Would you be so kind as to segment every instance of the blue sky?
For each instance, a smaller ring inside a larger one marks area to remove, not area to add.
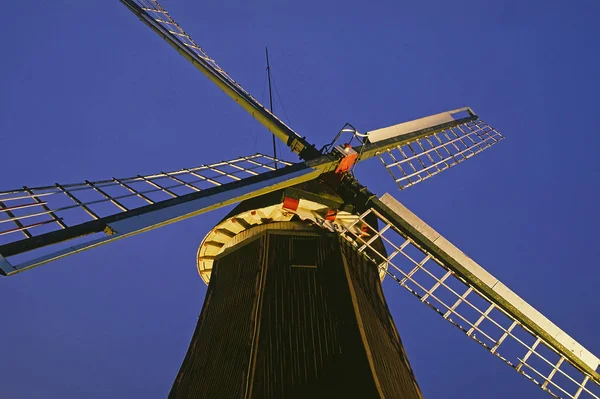
[[[292,4],[268,1],[213,3],[164,0],[163,5],[213,58],[259,100],[265,101],[264,45],[269,46],[274,78],[286,112],[276,103],[275,112],[300,133],[320,146],[330,140],[346,121],[365,131],[468,104],[508,139],[452,170],[400,193],[377,161],[357,167],[357,177],[378,195],[388,191],[594,353],[600,355],[599,331],[598,211],[600,140],[597,125],[600,59],[597,49],[599,6],[597,2],[519,1],[491,2],[326,2],[309,0]],[[3,43],[0,75],[0,190],[176,169],[271,150],[268,133],[116,1],[106,2],[38,1],[26,0],[3,5]],[[167,394],[189,344],[206,289],[195,269],[196,248],[205,234],[226,213],[226,209],[104,246],[0,281],[0,302],[4,305],[0,325],[0,398],[162,398]],[[386,295],[425,398],[545,398],[549,396],[497,360],[398,287],[385,282]]]

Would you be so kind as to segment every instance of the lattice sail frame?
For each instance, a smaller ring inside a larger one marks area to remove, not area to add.
[[[237,82],[210,57],[183,29],[171,16],[167,10],[161,6],[159,2],[155,0],[132,0],[124,3],[135,3],[153,19],[157,23],[169,33],[177,37],[183,45],[207,63],[219,74],[230,83],[235,86],[247,96],[253,100],[258,104],[261,104]],[[264,106],[262,108],[268,111]]]
[[[377,155],[398,186],[401,190],[421,182],[434,176],[439,173],[464,161],[490,147],[505,137],[482,120],[476,119],[415,140],[380,153]]]
[[[31,242],[34,249],[41,249],[46,245],[36,245],[36,242],[61,230],[81,229],[80,233],[68,240],[64,240],[67,248],[118,233],[112,230],[109,224],[97,224],[104,229],[84,230],[80,227],[107,220],[120,221],[120,215],[127,216],[147,206],[157,206],[176,198],[180,199],[214,187],[227,188],[228,184],[258,176],[263,173],[277,171],[275,166],[286,167],[293,164],[262,154],[257,154],[226,161],[168,172],[98,181],[88,181],[72,184],[57,184],[50,186],[18,189],[0,192],[0,269],[9,274],[5,269],[9,257],[14,256],[19,263],[28,258],[14,247],[22,243],[24,248]],[[52,247],[50,251],[56,251],[57,247]],[[42,256],[38,253],[34,256]]]
[[[321,155],[314,146],[288,126],[251,95],[207,54],[183,29],[160,4],[157,0],[120,0],[148,26],[158,34],[202,72],[222,90],[232,98],[253,117],[263,124],[272,133],[285,143],[293,152],[298,154],[304,160],[313,159]]]
[[[535,316],[545,323],[544,327],[553,332],[552,339],[562,350],[528,326],[528,322],[514,316],[506,310],[502,303],[479,290],[474,283],[460,276],[441,255],[427,249],[405,229],[401,228],[382,212],[372,208],[365,212],[351,225],[341,232],[342,236],[355,244],[360,252],[369,257],[395,281],[410,292],[426,305],[497,357],[544,390],[556,398],[600,398],[600,380],[598,376],[600,360],[546,319],[513,293],[513,297],[508,296],[508,301],[516,304],[530,316]],[[420,229],[435,233],[458,258],[467,257],[387,194],[382,200],[409,215],[422,223]],[[380,225],[376,231],[364,219],[372,214],[376,216]],[[382,238],[388,254],[380,254],[374,245],[378,238]],[[362,233],[357,233],[353,226],[362,223]]]

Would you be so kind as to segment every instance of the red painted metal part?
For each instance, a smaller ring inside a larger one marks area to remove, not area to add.
[[[327,212],[326,217],[325,215],[325,220],[329,221],[333,221],[335,220],[337,215],[337,211],[335,210],[329,209]]]
[[[355,163],[359,154],[354,150],[352,148],[349,144],[345,144],[345,145],[342,151],[340,148],[339,152],[343,154],[347,154],[342,158],[335,171],[336,174],[341,174],[346,172],[351,169],[351,168]]]
[[[292,198],[288,197],[285,197],[283,203],[283,208],[290,211],[294,211],[294,212],[298,209],[299,203],[299,199]]]

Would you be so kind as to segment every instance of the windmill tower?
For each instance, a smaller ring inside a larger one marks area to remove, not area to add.
[[[495,143],[502,136],[482,122],[469,108],[448,112],[371,132],[365,138],[349,126],[341,134],[361,140],[353,149],[333,144],[321,152],[278,120],[225,74],[170,18],[156,2],[124,2],[144,21],[298,154],[305,161],[273,170],[276,160],[261,156],[244,157],[227,162],[146,176],[6,191],[2,198],[7,229],[2,231],[6,237],[24,236],[1,245],[4,274],[12,274],[73,253],[252,197],[255,203],[244,202],[206,237],[199,249],[198,267],[203,279],[221,278],[217,269],[232,273],[228,259],[252,240],[268,240],[272,236],[268,226],[295,233],[282,237],[316,236],[323,240],[330,236],[337,237],[340,251],[347,246],[351,254],[361,259],[353,263],[342,257],[328,265],[351,263],[358,269],[366,258],[374,269],[395,280],[472,338],[548,391],[566,397],[563,388],[573,397],[595,397],[597,359],[531,308],[389,196],[376,199],[352,178],[348,171],[356,162],[378,155],[402,188],[418,183],[468,158]],[[293,245],[291,241],[287,246],[289,272],[318,273],[324,268],[317,258],[296,262]],[[372,281],[373,273],[365,278],[351,279],[352,268],[345,271],[347,286]],[[512,359],[502,351],[511,341],[523,351]],[[261,266],[266,288],[271,263],[266,262]],[[382,361],[393,352],[382,352],[371,356]],[[353,305],[351,319],[362,315],[361,309]],[[373,380],[379,376],[375,366],[368,364]],[[269,307],[270,302],[254,300],[257,307]],[[361,335],[362,346],[366,352],[369,340]],[[29,253],[35,256],[21,261],[19,257]],[[565,369],[570,364],[579,374]],[[261,330],[252,336],[260,341]],[[243,389],[250,393],[250,381]],[[214,291],[214,297],[225,298]]]

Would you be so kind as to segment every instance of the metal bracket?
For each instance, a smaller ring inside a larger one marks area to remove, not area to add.
[[[5,276],[14,271],[15,269],[1,254],[0,256],[0,275]]]

